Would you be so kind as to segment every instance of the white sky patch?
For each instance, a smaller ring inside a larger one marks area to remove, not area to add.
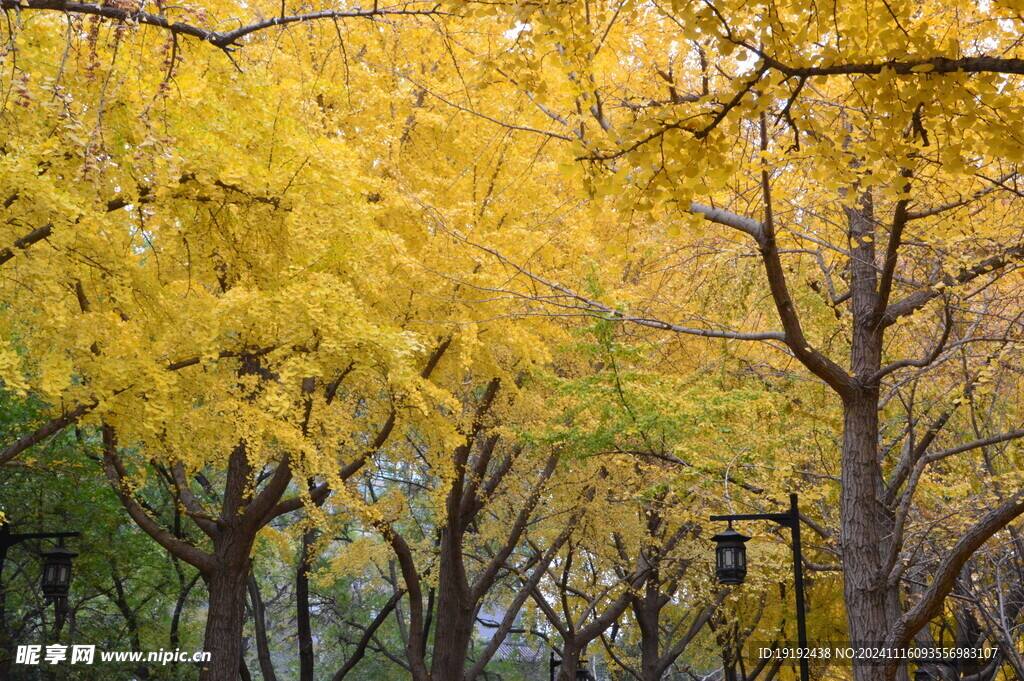
[[[522,22],[517,22],[516,26],[504,32],[504,38],[511,40],[515,40],[523,33],[530,31],[532,28],[531,24]]]

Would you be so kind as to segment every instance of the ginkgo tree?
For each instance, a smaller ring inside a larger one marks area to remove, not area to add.
[[[61,16],[37,14],[9,26],[7,65],[14,73],[3,121],[6,131],[2,181],[7,210],[5,229],[16,241],[4,264],[5,383],[64,410],[57,420],[14,444],[20,447],[83,415],[102,430],[105,470],[133,520],[167,551],[201,571],[210,596],[205,646],[214,657],[201,678],[224,679],[237,675],[250,553],[258,531],[273,519],[327,493],[360,468],[374,448],[352,436],[361,415],[383,440],[442,345],[405,330],[380,307],[388,296],[395,248],[373,219],[375,207],[361,172],[370,161],[359,158],[305,89],[305,76],[285,60],[275,62],[273,45],[265,42],[244,54],[253,72],[245,76],[221,53],[199,42],[179,46],[176,34],[71,16],[63,40],[50,40]],[[196,544],[161,525],[136,493],[150,460],[170,481],[183,512],[206,536]],[[292,476],[311,477],[314,470],[325,476],[315,495],[302,497],[289,487]],[[310,442],[309,429],[326,430],[325,440]],[[309,40],[295,52],[322,47]],[[212,97],[226,106],[208,107]]]

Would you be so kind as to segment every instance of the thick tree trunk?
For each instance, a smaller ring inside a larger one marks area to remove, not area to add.
[[[883,642],[893,623],[890,598],[882,570],[887,539],[891,525],[879,502],[881,478],[877,454],[878,423],[877,406],[877,391],[865,391],[844,404],[844,433],[842,467],[841,512],[841,537],[844,567],[844,594],[847,611],[849,636],[854,646],[877,646]],[[878,667],[854,662],[854,681],[877,681]]]
[[[199,681],[238,681],[242,649],[242,635],[245,616],[246,584],[249,571],[248,551],[246,551],[246,559],[226,565],[222,564],[206,578],[209,594],[207,619],[203,649],[211,654],[211,659],[200,671]]]
[[[578,647],[564,642],[562,654],[562,661],[558,668],[557,681],[576,681],[576,674],[582,652]]]
[[[432,681],[461,681],[463,677],[474,626],[475,604],[470,597],[470,590],[461,553],[462,534],[446,529],[442,536],[439,580],[437,591],[436,627],[434,636],[431,675]]]
[[[842,451],[841,519],[840,530],[843,559],[844,593],[850,639],[855,646],[879,646],[886,639],[898,613],[893,611],[894,600],[887,585],[885,566],[889,543],[892,539],[892,518],[882,505],[883,480],[878,455],[879,429],[879,383],[873,377],[881,367],[883,329],[879,326],[878,308],[879,298],[875,251],[875,225],[871,194],[865,191],[856,207],[848,210],[849,232],[854,244],[850,264],[851,311],[853,319],[850,359],[851,389],[843,398],[844,420]],[[854,660],[854,681],[879,681],[885,675],[879,666]]]

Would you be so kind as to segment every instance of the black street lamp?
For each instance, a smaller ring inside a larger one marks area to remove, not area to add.
[[[46,601],[66,602],[70,584],[72,561],[78,554],[64,547],[62,538],[57,547],[41,554],[44,559],[44,564],[41,582],[41,588]]]
[[[724,531],[712,537],[711,540],[716,542],[716,573],[720,583],[728,585],[738,585],[743,583],[747,572],[746,561],[745,543],[751,538],[734,530],[730,521],[728,528]]]
[[[794,562],[795,592],[797,613],[798,644],[803,651],[807,649],[806,619],[801,542],[800,537],[800,520],[797,494],[793,493],[790,497],[790,510],[785,513],[717,515],[709,519],[715,521],[729,521],[729,528],[711,538],[716,542],[716,573],[721,584],[742,585],[746,574],[746,559],[744,543],[751,538],[732,529],[732,522],[743,520],[770,520],[791,529]],[[807,657],[799,656],[801,681],[809,681],[809,665]]]
[[[46,602],[53,602],[58,616],[66,609],[71,576],[72,559],[78,554],[64,547],[63,542],[64,538],[81,536],[79,532],[36,533],[11,533],[5,521],[0,526],[0,576],[2,572],[8,548],[30,539],[58,539],[62,542],[55,548],[41,554],[44,559],[43,575],[41,581],[41,589]]]

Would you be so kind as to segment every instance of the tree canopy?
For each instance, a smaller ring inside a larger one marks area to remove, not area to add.
[[[67,519],[72,504],[138,551],[138,571],[87,532],[68,622],[53,621],[21,587],[34,575],[26,554],[11,555],[0,579],[0,642],[100,637],[128,648],[201,641],[212,661],[173,673],[206,681],[371,678],[390,673],[421,681],[527,676],[558,656],[561,681],[586,668],[601,678],[783,679],[792,668],[752,658],[747,641],[783,645],[794,635],[787,543],[769,527],[753,527],[749,584],[729,590],[714,583],[709,514],[782,510],[788,492],[799,492],[810,545],[805,557],[815,638],[894,646],[943,642],[999,652],[971,673],[993,681],[1021,674],[1021,552],[1020,409],[1022,88],[1024,19],[1015,3],[729,1],[332,4],[0,1],[0,324],[1,516],[18,527]],[[908,679],[906,665],[854,661],[854,681]],[[28,499],[73,497],[55,513]],[[0,675],[21,671],[0,656]]]

